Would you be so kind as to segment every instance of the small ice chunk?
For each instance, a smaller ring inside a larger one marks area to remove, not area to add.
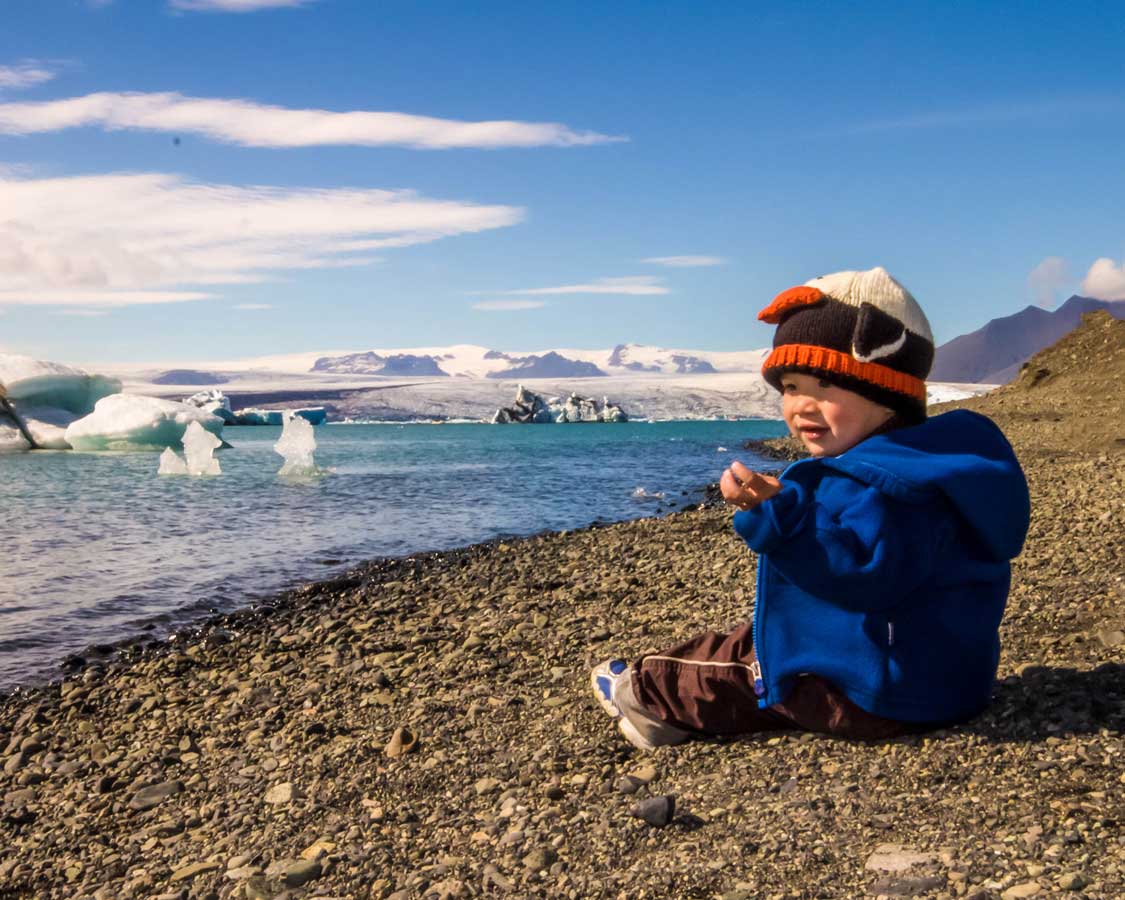
[[[316,441],[313,425],[305,418],[289,413],[284,419],[282,435],[274,446],[275,451],[284,457],[284,463],[277,474],[284,476],[317,474],[318,470],[313,455],[316,448]]]
[[[188,474],[188,469],[187,465],[181,457],[169,446],[161,454],[159,462],[158,475],[184,475]]]
[[[75,450],[86,451],[158,449],[181,443],[188,425],[195,421],[208,431],[216,435],[221,433],[223,424],[221,419],[195,407],[174,401],[129,394],[114,394],[98,401],[93,412],[71,424],[66,430],[65,439]]]
[[[187,471],[190,475],[201,476],[222,474],[219,462],[212,454],[222,443],[221,439],[205,429],[198,421],[193,421],[186,428],[183,439]]]

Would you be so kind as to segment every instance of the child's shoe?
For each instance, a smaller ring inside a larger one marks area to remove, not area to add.
[[[618,704],[617,695],[618,690],[621,686],[627,691],[632,690],[629,682],[631,678],[628,663],[619,659],[612,659],[599,664],[591,670],[591,684],[595,696],[602,708],[612,717],[618,720],[618,728],[626,739],[636,748],[646,751],[652,751],[657,745],[643,734]]]
[[[612,659],[596,665],[591,672],[591,685],[595,696],[602,708],[613,718],[619,718],[621,714],[614,697],[616,684],[628,669],[628,665],[624,660]]]

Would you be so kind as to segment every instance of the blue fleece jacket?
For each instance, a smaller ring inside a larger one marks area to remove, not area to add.
[[[760,557],[753,639],[761,669],[760,706],[783,702],[799,674],[814,673],[829,679],[863,709],[894,720],[931,723],[956,722],[977,714],[988,704],[999,658],[998,630],[1010,584],[1010,559],[1019,554],[1029,525],[1030,503],[1025,477],[1006,438],[988,418],[961,409],[929,419],[920,425],[869,438],[839,456],[798,461],[781,473],[782,491],[758,507],[734,514],[734,529]]]

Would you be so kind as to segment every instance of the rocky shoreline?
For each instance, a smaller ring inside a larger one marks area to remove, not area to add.
[[[1058,895],[1113,899],[1125,893],[1125,738],[1125,580],[1124,325],[1093,321],[1035,360],[1026,379],[965,405],[989,413],[1006,429],[1027,471],[1035,506],[1029,544],[1015,565],[996,700],[982,718],[947,731],[867,745],[778,732],[741,741],[701,742],[641,755],[626,745],[588,695],[587,665],[611,655],[631,656],[747,617],[753,596],[754,562],[729,529],[729,513],[716,507],[373,564],[282,596],[274,607],[229,615],[163,649],[76,672],[61,683],[0,699],[0,898],[389,898],[523,897],[722,898],[733,900],[884,896],[986,900]]]

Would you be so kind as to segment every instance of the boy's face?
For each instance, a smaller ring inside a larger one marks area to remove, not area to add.
[[[835,456],[851,448],[880,427],[892,417],[893,411],[857,394],[812,375],[801,373],[786,373],[781,376],[782,396],[782,415],[792,434],[799,436],[806,448],[814,457]]]

